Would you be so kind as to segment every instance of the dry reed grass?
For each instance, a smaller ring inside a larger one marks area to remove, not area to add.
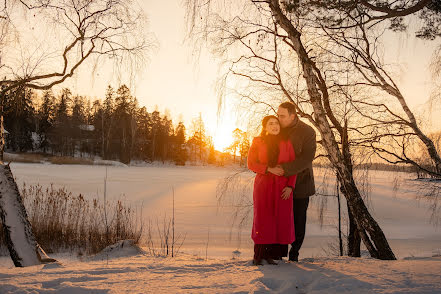
[[[89,165],[93,165],[94,161],[89,158],[80,157],[60,156],[53,156],[45,154],[35,153],[4,153],[4,162],[10,162],[33,163],[39,163],[43,162],[48,161],[53,164],[60,164],[58,165],[67,164],[74,164]]]
[[[88,158],[69,157],[65,156],[61,157],[53,156],[54,157],[49,157],[48,160],[53,164],[60,164],[58,165],[67,164],[72,164],[89,165],[93,165],[93,160]]]
[[[32,163],[39,163],[45,160],[45,158],[42,154],[34,153],[20,153],[16,154],[8,153],[4,152],[4,162],[13,162]]]
[[[45,189],[39,185],[28,186],[24,184],[21,193],[37,242],[49,253],[69,250],[87,254],[93,254],[99,252],[107,246],[113,244],[122,239],[133,239],[138,244],[142,234],[142,222],[137,222],[136,211],[119,200],[111,203],[107,202],[105,207],[103,202],[97,199],[87,200],[82,194],[74,195],[63,187],[56,189],[53,185]],[[0,244],[4,244],[3,230],[0,230]],[[107,209],[107,222],[105,215]],[[5,252],[5,247],[0,251]]]

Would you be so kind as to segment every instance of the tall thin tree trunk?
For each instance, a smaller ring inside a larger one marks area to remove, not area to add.
[[[357,227],[353,214],[351,211],[349,204],[347,207],[348,209],[349,226],[348,243],[348,256],[355,257],[360,257],[361,255],[361,249],[360,251],[361,241],[360,234]]]
[[[104,111],[102,114],[102,138],[101,151],[101,155],[103,159],[106,159],[105,154],[105,139],[104,122]]]
[[[4,158],[5,140],[4,125],[3,110],[3,106],[1,106],[0,125],[0,162],[3,163]]]
[[[342,231],[341,220],[341,201],[340,196],[338,176],[337,179],[337,183],[336,187],[338,206],[338,227],[339,245],[339,250],[340,256],[342,256],[344,255],[343,248]]]
[[[156,143],[156,129],[153,130],[152,145],[152,151],[151,156],[153,162],[155,159],[155,149],[156,145],[155,147]]]
[[[136,120],[133,116],[133,113],[131,116],[131,120],[130,124],[131,128],[131,138],[129,156],[129,164],[131,160],[134,153],[135,146],[136,140],[137,128],[137,124]]]
[[[129,157],[128,151],[129,153],[128,146],[128,136],[126,133],[126,125],[124,125],[122,129],[122,142],[120,152],[120,161],[124,163],[128,163],[127,161]]]
[[[348,256],[355,257],[359,257],[361,256],[360,252],[361,240],[359,231],[352,212],[350,207],[351,206],[347,205],[349,224],[348,244]],[[347,129],[347,119],[345,119],[345,123],[343,129],[341,133],[342,141],[342,152],[345,164],[349,169],[352,176],[353,176],[353,170],[352,157],[350,151],[349,141]],[[344,189],[342,192],[344,193]]]

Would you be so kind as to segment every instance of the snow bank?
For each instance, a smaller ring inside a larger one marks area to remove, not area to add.
[[[127,165],[118,161],[106,160],[98,159],[94,159],[93,164],[96,165],[114,166],[117,167],[127,167]]]
[[[138,245],[134,244],[134,240],[121,240],[116,243],[106,247],[100,252],[91,258],[91,260],[104,260],[124,257],[128,257],[135,256],[141,254],[146,254],[144,250],[139,247]]]

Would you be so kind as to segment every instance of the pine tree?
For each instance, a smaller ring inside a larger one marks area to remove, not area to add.
[[[135,151],[136,138],[138,129],[137,116],[138,102],[136,97],[132,96],[129,97],[131,97],[129,106],[129,110],[130,130],[130,137],[131,135],[130,142],[130,149],[129,154],[130,152],[130,158],[132,157]]]
[[[7,145],[14,151],[24,152],[33,149],[32,133],[34,129],[33,123],[34,119],[34,109],[32,100],[33,92],[31,89],[27,89],[23,87],[18,87],[5,95],[4,110],[5,115],[4,119],[6,127],[9,129],[10,134],[7,138]]]
[[[216,156],[214,147],[211,136],[208,138],[209,152],[207,162],[210,164],[216,164]]]
[[[71,120],[73,126],[78,127],[86,122],[86,118],[85,101],[84,97],[77,95],[75,95],[73,99],[72,112]]]
[[[150,139],[151,143],[150,150],[150,157],[152,161],[156,160],[159,148],[158,147],[158,138],[161,131],[161,120],[159,111],[155,110],[151,115],[151,132]]]
[[[115,101],[115,112],[116,124],[118,127],[114,130],[120,143],[119,154],[120,161],[124,163],[129,163],[131,159],[132,145],[132,140],[133,138],[132,133],[134,129],[133,124],[132,110],[133,108],[133,97],[132,97],[129,89],[126,85],[122,85],[117,91]]]
[[[39,148],[46,152],[50,145],[49,140],[49,134],[53,125],[55,117],[55,97],[52,92],[52,91],[48,90],[44,92],[42,98],[42,103],[38,113],[39,124],[38,133],[40,140]]]
[[[175,142],[174,146],[173,159],[176,165],[185,165],[187,158],[187,151],[185,145],[185,135],[186,129],[184,124],[181,120],[177,125],[175,132]]]
[[[76,94],[73,98],[72,110],[71,121],[71,127],[72,127],[70,135],[72,140],[72,147],[75,154],[78,149],[82,153],[87,151],[87,142],[84,140],[87,133],[86,121],[85,98]]]
[[[147,111],[146,107],[142,107],[136,111],[136,115],[137,129],[135,142],[134,155],[135,156],[140,159],[145,160],[149,159],[148,152],[150,143],[149,140],[151,125],[150,119],[150,115]]]
[[[101,118],[101,143],[102,141],[101,150],[101,155],[103,159],[111,159],[112,150],[111,146],[112,146],[111,142],[112,138],[112,129],[114,126],[114,99],[115,93],[113,88],[109,85],[106,90],[105,99],[103,105],[103,114]]]
[[[103,106],[100,100],[98,99],[92,103],[90,117],[88,120],[89,124],[93,125],[94,128],[92,134],[91,153],[95,155],[97,154],[103,156],[103,151],[102,147],[104,146],[104,135],[102,122],[104,113]]]
[[[193,158],[196,159],[196,156],[199,157],[200,162],[203,162],[205,158],[205,148],[207,145],[207,141],[205,127],[204,123],[202,119],[201,113],[199,113],[199,117],[193,120],[192,123],[193,134],[191,138],[189,140],[189,144],[192,145],[193,154]]]
[[[160,158],[163,163],[173,151],[172,138],[173,134],[173,130],[172,121],[166,116],[164,116],[161,120],[161,125],[158,138],[158,145],[162,147],[159,149],[160,153]]]
[[[73,96],[69,88],[63,88],[56,107],[54,126],[51,131],[50,136],[52,151],[58,153],[62,155],[74,155],[74,151],[72,147],[71,130],[71,125],[69,111],[70,113],[70,107],[72,100],[71,96]]]

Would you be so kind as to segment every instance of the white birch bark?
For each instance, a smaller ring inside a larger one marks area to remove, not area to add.
[[[37,243],[32,231],[31,223],[28,220],[26,211],[20,194],[10,169],[9,165],[0,164],[0,216],[2,220],[5,233],[7,246],[15,266],[20,267],[36,265],[41,263],[39,255],[37,251]]]

